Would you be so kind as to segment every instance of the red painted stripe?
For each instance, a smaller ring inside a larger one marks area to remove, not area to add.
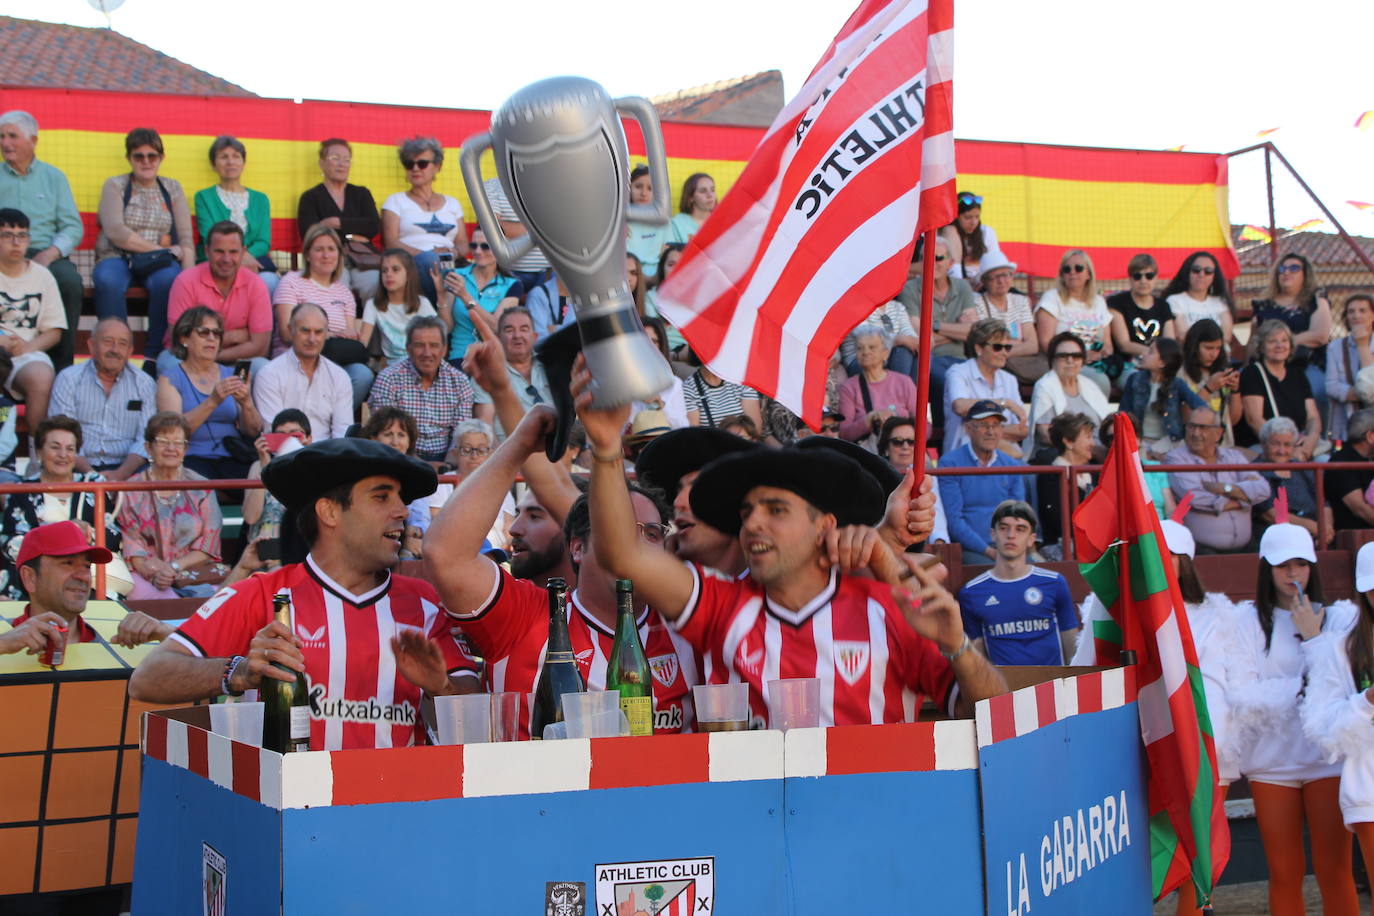
[[[434,747],[336,751],[330,753],[333,776],[333,805],[420,801],[462,797],[463,775],[463,748],[459,745]]]
[[[649,741],[633,737],[595,739],[591,741],[591,760],[589,789],[601,789],[709,782],[709,734],[657,736]]]
[[[151,758],[165,762],[167,758],[167,752],[166,748],[168,724],[167,719],[161,715],[144,713],[144,753]]]
[[[209,778],[208,763],[208,731],[190,725],[186,726],[187,738],[188,758],[187,768],[191,771],[204,778]]]
[[[934,722],[918,722],[901,724],[833,727],[825,730],[827,745],[827,775],[840,775],[866,773],[931,771],[935,769],[935,749]]]
[[[1164,276],[1172,276],[1195,248],[1159,247],[1143,245],[1136,247],[1087,247],[1083,249],[1092,258],[1097,277],[1104,279],[1120,279],[1126,276],[1126,268],[1131,257],[1143,251],[1152,254],[1156,259]],[[1000,245],[1007,257],[1017,263],[1019,272],[1042,278],[1056,277],[1060,261],[1066,247],[1004,240]],[[1233,250],[1225,247],[1203,249],[1217,258],[1226,276],[1235,277],[1239,272],[1239,265]]]
[[[1079,181],[1124,182],[1142,182],[1189,185],[1215,183],[1218,179],[1217,154],[1115,149],[963,140],[956,144],[957,167],[961,175],[995,174],[1014,174]],[[966,188],[978,194],[978,187]]]
[[[1102,674],[1096,673],[1082,675],[1075,678],[1078,696],[1078,709],[1080,714],[1101,711],[1103,707]]]
[[[260,774],[261,748],[239,742],[231,742],[231,785],[235,793],[261,802]]]
[[[1057,722],[1059,718],[1055,693],[1055,681],[1039,683],[1034,687],[1037,710],[1037,727],[1043,727]]]
[[[990,705],[990,721],[993,743],[1017,737],[1013,699],[1012,694],[1008,693],[992,697],[987,701]]]

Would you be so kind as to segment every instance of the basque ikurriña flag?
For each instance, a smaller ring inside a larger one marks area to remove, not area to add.
[[[696,354],[718,374],[773,396],[815,428],[820,426],[828,362],[849,330],[901,291],[918,231],[946,225],[954,219],[955,168],[952,111],[953,0],[862,0],[797,95],[776,118],[729,193],[689,243],[683,257],[657,296],[663,315],[680,328]]]
[[[1156,901],[1191,877],[1201,904],[1209,903],[1213,886],[1229,859],[1230,839],[1218,779],[1216,750],[1200,669],[1184,603],[1156,511],[1144,479],[1135,431],[1124,414],[1117,414],[1114,442],[1103,468],[1100,484],[1073,515],[1073,529],[1084,578],[1113,620],[1091,623],[1098,665],[1117,665],[1120,649],[1135,652],[1139,716],[1149,767],[1148,784],[1153,891]]]

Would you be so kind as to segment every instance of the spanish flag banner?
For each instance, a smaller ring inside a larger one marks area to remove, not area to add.
[[[300,243],[295,218],[299,195],[319,182],[318,143],[325,138],[343,137],[353,145],[352,183],[369,187],[378,203],[408,186],[396,152],[397,142],[416,134],[435,136],[445,148],[445,165],[436,182],[436,190],[459,198],[470,218],[472,211],[456,165],[462,140],[489,127],[491,113],[484,111],[255,98],[165,95],[57,89],[0,88],[0,110],[24,109],[40,122],[39,157],[66,172],[87,227],[83,247],[93,246],[97,232],[95,217],[101,185],[108,176],[128,172],[122,138],[132,127],[154,127],[162,136],[167,154],[161,174],[179,180],[189,198],[217,181],[208,159],[209,144],[221,133],[236,136],[249,150],[243,183],[268,195],[271,204],[274,250],[295,251]],[[1098,278],[1123,278],[1131,255],[1152,252],[1164,273],[1172,273],[1190,252],[1204,249],[1215,255],[1228,275],[1238,273],[1238,263],[1229,242],[1226,157],[1206,153],[1104,149],[956,140],[958,187],[983,196],[982,220],[997,231],[1003,251],[1032,276],[1054,277],[1063,251],[1080,247],[1094,259]],[[667,122],[663,125],[673,196],[690,173],[711,173],[723,199],[764,136],[764,129]],[[642,162],[643,145],[634,124],[626,124],[632,158]],[[488,158],[483,174],[496,174]]]

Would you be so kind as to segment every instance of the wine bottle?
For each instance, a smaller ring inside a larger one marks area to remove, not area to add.
[[[567,623],[567,582],[561,578],[550,578],[547,584],[549,607],[548,641],[541,672],[530,714],[530,737],[535,740],[542,740],[545,725],[564,721],[562,694],[586,691],[585,683],[573,655]]]
[[[620,707],[628,719],[631,736],[647,736],[653,734],[654,722],[652,679],[647,657],[638,633],[635,617],[633,585],[629,579],[618,579],[616,583],[617,607],[617,628],[612,650],[607,665],[606,688],[620,692]]]
[[[264,703],[263,748],[280,753],[288,753],[309,751],[311,718],[305,674],[278,662],[273,662],[274,666],[295,676],[295,681],[290,683],[267,677],[263,678],[259,688],[259,698]],[[273,597],[273,611],[275,620],[290,629],[292,625],[291,600],[289,595],[282,593]]]

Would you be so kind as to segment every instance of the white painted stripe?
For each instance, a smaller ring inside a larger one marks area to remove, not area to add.
[[[389,593],[374,604],[378,643],[377,664],[377,678],[374,695],[379,705],[385,709],[394,703],[396,673],[396,660],[390,644],[391,638],[398,633],[401,627],[393,616]],[[393,725],[383,717],[374,724],[375,748],[393,748]]]
[[[259,751],[259,788],[260,800],[263,805],[279,810],[282,808],[282,763],[283,756],[264,749]]]
[[[1012,695],[1015,727],[1015,732],[1018,737],[1036,730],[1039,720],[1038,709],[1038,702],[1035,687],[1031,686],[1014,691]]]
[[[188,726],[184,723],[168,717],[167,722],[166,763],[186,769],[188,768]]]
[[[781,779],[784,775],[784,737],[782,732],[771,730],[711,733],[709,737],[709,781],[724,782]]]
[[[346,696],[348,633],[341,599],[328,589],[321,589],[326,614],[329,662],[325,700],[339,701]],[[342,749],[344,722],[339,717],[324,718],[324,751]]]
[[[589,739],[566,739],[564,740],[473,744],[464,746],[463,797],[481,797],[505,795],[523,795],[552,792],[584,791],[589,788],[591,759]]]
[[[1126,670],[1120,667],[1105,670],[1100,673],[1101,681],[1102,703],[1103,709],[1117,708],[1126,705]]]
[[[823,728],[796,728],[783,733],[784,743],[784,776],[790,778],[800,778],[819,777],[826,775],[828,766],[827,731]]]
[[[232,791],[233,785],[232,743],[228,737],[214,733],[209,733],[207,737],[207,755],[209,779],[216,784]]]
[[[975,702],[975,723],[978,748],[987,747],[993,743],[993,738],[991,718],[991,705],[987,700]]]
[[[944,720],[934,722],[935,756],[935,769],[940,771],[977,769],[978,765],[976,728],[974,722],[966,719]]]
[[[333,801],[333,782],[331,756],[327,751],[281,754],[281,794],[280,805],[282,809],[298,809],[331,806]]]
[[[1078,677],[1071,677],[1055,680],[1055,696],[1057,713],[1060,720],[1079,714],[1078,700]]]

